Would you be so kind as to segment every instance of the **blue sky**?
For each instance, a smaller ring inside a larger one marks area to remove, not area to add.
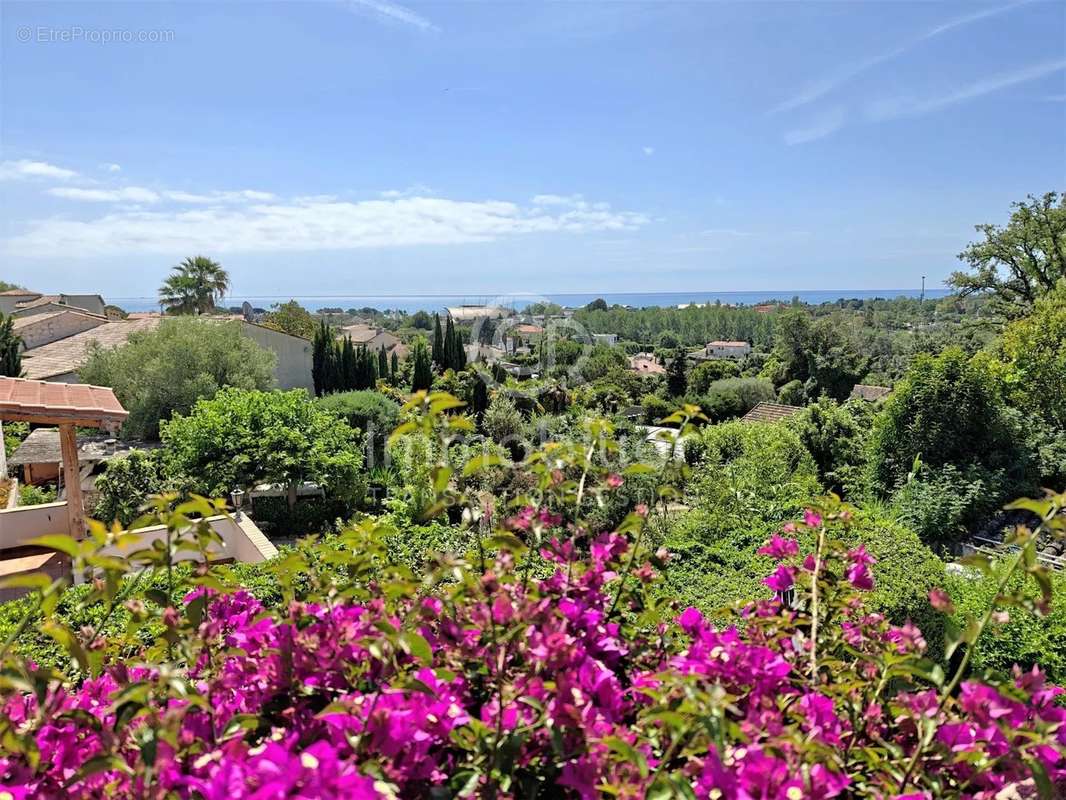
[[[391,3],[380,0],[357,2],[21,3],[0,4],[0,277],[42,290],[97,291],[112,296],[152,295],[170,266],[188,254],[209,254],[230,270],[237,295],[897,288],[942,281],[979,222],[1003,222],[1012,200],[1066,186],[1066,3],[756,2]]]

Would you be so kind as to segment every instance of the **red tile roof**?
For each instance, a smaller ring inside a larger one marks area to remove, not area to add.
[[[61,424],[70,422],[82,425],[115,429],[125,420],[128,414],[110,388],[79,384],[54,383],[16,378],[0,377],[0,419],[13,419],[22,421]]]
[[[766,402],[760,402],[743,417],[741,421],[751,423],[756,422],[771,423],[783,420],[801,411],[802,407]]]

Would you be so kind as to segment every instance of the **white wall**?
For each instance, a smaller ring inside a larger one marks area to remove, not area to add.
[[[247,322],[241,322],[244,334],[261,346],[277,355],[274,373],[278,388],[284,389],[303,388],[313,393],[314,387],[312,372],[312,341]]]

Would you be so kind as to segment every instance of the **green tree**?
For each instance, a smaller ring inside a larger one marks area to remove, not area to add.
[[[22,374],[21,359],[23,340],[14,330],[14,317],[0,314],[0,375],[8,377],[18,377]]]
[[[98,497],[93,514],[94,518],[108,524],[117,520],[125,529],[141,514],[141,508],[151,495],[169,491],[174,486],[165,472],[162,449],[151,450],[132,450],[128,455],[107,461],[105,472],[96,479],[95,487]]]
[[[445,347],[439,314],[435,313],[431,357],[432,362],[439,369],[443,370],[446,365],[444,351]],[[450,315],[448,321],[449,329],[451,324]]]
[[[1039,297],[1053,290],[1057,283],[1066,276],[1066,193],[1049,192],[1038,198],[1031,195],[1023,202],[1014,202],[1007,226],[984,224],[975,227],[984,239],[970,244],[958,257],[969,265],[969,272],[955,271],[947,282],[965,295],[973,293],[990,293],[996,298],[998,309],[1009,317],[1023,316],[1033,308]]]
[[[1007,401],[1031,418],[1037,418],[1060,430],[1066,430],[1066,279],[1054,289],[1036,301],[1032,314],[1008,324],[997,342],[977,359],[987,365],[999,381]]]
[[[988,372],[973,364],[961,349],[950,348],[938,356],[919,354],[902,381],[897,384],[874,423],[871,439],[870,466],[873,490],[883,496],[902,486],[913,471],[916,458],[928,468],[935,469],[950,464],[963,468],[974,467],[1001,472],[1004,479],[1008,472],[1014,481],[1022,481],[1029,462],[1018,446],[1016,433],[997,394],[994,382]]]
[[[805,308],[792,308],[778,314],[775,324],[773,354],[780,366],[780,371],[773,377],[776,384],[780,385],[796,379],[803,382],[808,396],[812,398],[824,393],[838,400],[846,399],[854,385],[866,373],[867,361],[859,353],[840,320],[835,316],[826,316],[815,320]]]
[[[352,428],[362,432],[372,446],[375,460],[380,460],[384,453],[385,441],[400,422],[400,405],[382,393],[372,390],[358,390],[334,393],[318,399],[318,404],[320,408],[347,422]]]
[[[682,348],[678,348],[674,353],[672,358],[667,366],[667,373],[666,377],[669,394],[673,397],[679,397],[685,394],[687,389],[686,358],[686,353]]]
[[[355,504],[366,490],[359,434],[344,421],[322,409],[302,390],[268,392],[228,388],[220,390],[213,398],[198,401],[187,415],[177,414],[161,428],[166,467],[171,474],[185,476],[187,489],[208,496],[226,496],[235,488],[247,489],[261,483],[276,483],[288,487],[290,508],[295,505],[297,485],[309,481],[321,485],[329,497]]]
[[[588,311],[607,311],[609,307],[605,300],[601,298],[597,298],[586,305],[585,308]]]
[[[788,419],[786,424],[796,432],[816,463],[820,480],[828,490],[847,496],[861,487],[861,478],[866,465],[867,443],[875,412],[873,405],[861,400],[851,400],[842,404],[825,396]]]
[[[315,323],[309,311],[302,306],[294,299],[282,304],[275,304],[272,311],[264,316],[263,322],[266,326],[289,334],[309,339],[315,334]]]
[[[712,383],[725,378],[739,377],[740,372],[735,362],[721,359],[701,361],[690,371],[688,379],[688,390],[695,395],[701,395],[706,393]]]
[[[203,256],[194,256],[186,259],[172,269],[172,273],[164,282],[159,291],[160,302],[168,312],[175,314],[201,314],[211,312],[229,289],[229,276],[219,263]]]
[[[318,397],[326,394],[334,389],[336,382],[335,373],[335,338],[332,328],[324,321],[320,321],[314,335],[312,349],[312,375],[315,393]]]
[[[383,344],[379,350],[377,356],[377,376],[383,380],[387,380],[389,375],[389,362],[387,352]]]
[[[389,372],[390,380],[394,385],[397,380],[397,375],[399,366],[397,353],[394,349],[391,355],[390,362],[390,368]]]
[[[430,355],[425,339],[419,336],[413,344],[412,351],[413,371],[411,392],[430,389],[433,380]]]
[[[246,389],[266,389],[272,387],[275,356],[244,335],[239,322],[218,322],[194,319],[167,319],[156,330],[132,333],[126,345],[112,349],[94,348],[78,374],[83,382],[113,388],[118,399],[130,413],[122,431],[125,437],[155,439],[159,436],[160,424],[175,412],[187,413],[199,399],[212,397],[223,387],[231,386]]]
[[[722,421],[742,416],[761,402],[772,402],[777,398],[771,381],[760,378],[728,378],[713,382],[706,393],[699,399],[699,403],[710,418],[715,421]]]
[[[495,442],[515,446],[524,429],[523,417],[513,401],[505,393],[497,392],[488,405],[482,419],[482,426],[487,436]]]

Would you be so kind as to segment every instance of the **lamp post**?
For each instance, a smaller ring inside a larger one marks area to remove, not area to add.
[[[235,521],[240,522],[242,519],[242,514],[241,509],[244,499],[245,493],[242,489],[238,488],[231,491],[231,499],[234,510],[234,517]]]

